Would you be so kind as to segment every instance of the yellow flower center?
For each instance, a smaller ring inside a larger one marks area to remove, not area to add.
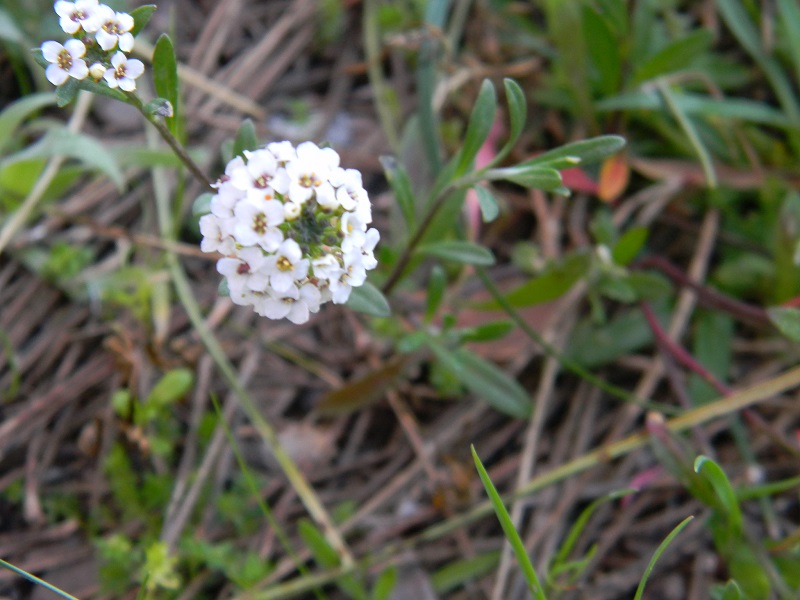
[[[279,270],[284,272],[293,270],[293,266],[290,260],[283,256],[277,259],[276,265]]]
[[[59,53],[57,57],[57,64],[61,69],[65,70],[69,70],[72,65],[72,58],[69,53],[66,49],[62,49]]]

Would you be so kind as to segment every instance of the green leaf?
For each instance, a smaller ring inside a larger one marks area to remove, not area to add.
[[[639,83],[667,74],[687,68],[700,56],[709,50],[714,40],[714,35],[709,29],[698,29],[672,42],[655,54],[651,56],[638,66],[635,73],[634,80]]]
[[[494,550],[468,558],[455,560],[434,572],[430,577],[432,586],[437,595],[441,596],[452,592],[466,583],[473,581],[495,570],[499,562],[500,556],[500,550]]]
[[[713,119],[728,118],[739,119],[753,123],[783,128],[795,127],[792,121],[781,111],[764,103],[744,98],[736,98],[716,99],[697,94],[671,91],[672,99],[682,112],[688,115],[700,115]],[[664,111],[664,103],[661,96],[653,90],[622,94],[599,101],[594,107],[600,112],[615,111],[645,110]]]
[[[563,181],[560,173],[554,168],[522,164],[516,166],[497,169],[491,169],[486,172],[486,178],[490,180],[507,180],[527,188],[534,188],[546,191],[553,192],[563,188]]]
[[[206,192],[199,195],[194,201],[192,205],[192,212],[193,216],[198,217],[211,213],[210,205],[212,198],[216,195],[209,192]]]
[[[663,553],[672,541],[695,517],[690,515],[675,527],[668,536],[664,539],[655,552],[643,574],[633,600],[641,600],[643,596],[645,585],[658,559]]]
[[[463,348],[453,351],[449,350],[437,340],[432,338],[427,341],[429,347],[441,365],[449,371],[465,386],[472,392],[479,396],[491,406],[499,411],[516,418],[526,418],[530,415],[531,407],[531,401],[528,393],[521,385],[493,364],[488,362],[469,351]]]
[[[115,183],[120,190],[124,187],[124,178],[120,168],[113,156],[102,144],[92,137],[81,133],[71,132],[65,128],[51,130],[39,141],[35,144],[7,159],[8,163],[36,158],[49,158],[55,156],[63,156],[76,159],[82,162],[86,167],[100,171]]]
[[[45,107],[56,103],[57,99],[54,93],[38,93],[23,97],[8,105],[0,113],[0,153],[8,146],[13,137],[16,130],[22,122],[26,120],[31,114]]]
[[[431,321],[440,307],[446,289],[447,281],[447,277],[443,268],[440,265],[436,264],[432,267],[427,288],[426,302],[425,319],[426,323]]]
[[[128,95],[119,89],[108,87],[104,80],[97,82],[90,78],[87,78],[79,82],[79,88],[86,91],[111,98],[117,100],[127,103],[130,103],[130,99]]]
[[[165,120],[172,134],[176,135],[179,100],[179,83],[177,69],[177,62],[172,41],[167,34],[162,34],[157,40],[153,53],[152,67],[154,84],[157,95],[167,100],[172,105],[173,114]]]
[[[245,118],[240,125],[235,138],[233,146],[233,156],[244,156],[244,150],[250,151],[255,150],[260,146],[259,142],[253,121],[249,118]]]
[[[582,23],[584,35],[588,45],[592,48],[592,52],[588,54],[588,59],[594,64],[597,75],[595,85],[603,97],[618,92],[622,78],[622,62],[620,43],[611,30],[608,20],[605,15],[598,12],[598,8],[584,5],[582,13]]]
[[[500,339],[504,337],[514,329],[514,324],[510,321],[503,320],[486,323],[475,327],[461,329],[459,337],[462,342],[485,342]]]
[[[800,308],[777,306],[768,308],[767,312],[770,320],[783,335],[794,342],[800,343]]]
[[[695,472],[704,477],[711,485],[719,502],[719,509],[726,515],[732,534],[738,537],[743,532],[743,522],[738,500],[734,490],[727,476],[718,464],[706,456],[700,455],[695,459],[694,466]]]
[[[386,317],[391,316],[391,309],[389,304],[384,295],[374,286],[367,281],[361,286],[353,288],[349,298],[346,304],[350,309],[366,314],[377,317]]]
[[[482,216],[483,223],[488,223],[494,221],[499,214],[499,207],[497,202],[490,190],[483,186],[478,185],[474,187],[478,200]]]
[[[506,537],[510,544],[532,595],[538,600],[545,600],[545,595],[541,584],[525,548],[524,544],[514,526],[510,516],[482,463],[473,445],[470,445],[471,453],[482,482]]]
[[[26,37],[24,33],[9,12],[3,8],[0,8],[0,40],[5,40],[5,41],[21,45],[25,43]]]
[[[321,532],[307,519],[301,519],[298,523],[298,532],[306,547],[310,550],[318,564],[323,567],[327,568],[336,567],[339,563],[339,557],[335,550],[330,546]]]
[[[414,228],[416,220],[416,205],[413,191],[410,179],[406,170],[402,165],[398,163],[394,157],[388,156],[381,156],[379,159],[384,170],[385,175],[394,193],[394,195],[406,224],[406,226],[409,231]]]
[[[497,106],[496,90],[490,80],[485,78],[472,111],[462,147],[458,155],[455,175],[459,176],[464,174],[473,162],[478,152],[488,136],[494,122]]]
[[[132,10],[129,14],[134,18],[134,25],[131,31],[131,33],[135,38],[147,24],[151,18],[157,7],[156,5],[144,5]]]
[[[782,37],[788,47],[789,53],[794,64],[796,80],[800,78],[800,7],[795,0],[778,0],[777,5],[780,22],[785,29],[785,33]]]
[[[56,95],[57,105],[59,108],[63,108],[72,102],[75,98],[80,88],[80,81],[71,77],[70,77],[61,85],[56,88]]]
[[[558,170],[586,164],[598,162],[622,149],[626,143],[624,137],[613,135],[605,135],[570,143],[541,154],[518,165],[518,167],[545,167]]]
[[[614,245],[612,251],[612,257],[615,263],[622,266],[627,266],[634,260],[646,242],[649,234],[649,228],[642,226],[629,228]]]
[[[742,600],[743,596],[742,595],[741,589],[738,585],[735,580],[729,580],[722,590],[721,596],[721,600]]]
[[[166,406],[173,403],[182,398],[190,391],[194,383],[194,376],[191,370],[185,369],[173,369],[165,374],[156,384],[148,395],[146,402],[159,406]]]
[[[560,263],[552,265],[540,275],[506,294],[506,299],[514,308],[520,308],[551,301],[563,296],[587,271],[591,262],[588,254],[570,254]],[[501,306],[493,301],[479,304],[478,308],[485,310],[500,310]]]
[[[419,254],[456,262],[473,265],[489,266],[495,263],[494,257],[490,251],[484,247],[470,242],[455,240],[448,241],[434,242],[423,244],[417,247],[416,252]]]
[[[525,126],[527,117],[527,103],[524,93],[521,88],[513,79],[505,78],[503,81],[504,85],[509,114],[510,128],[509,137],[503,147],[495,156],[490,163],[493,165],[497,164],[501,161],[509,154]]]
[[[612,362],[620,357],[643,348],[652,342],[652,332],[640,311],[636,310],[630,310],[617,316],[604,325],[598,326],[589,319],[584,320],[572,332],[565,356],[570,359],[589,369],[596,368]]]
[[[397,581],[397,568],[393,566],[384,570],[378,577],[372,590],[371,597],[372,600],[389,600],[396,585]]]

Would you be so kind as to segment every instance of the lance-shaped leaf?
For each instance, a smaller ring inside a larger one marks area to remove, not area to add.
[[[179,92],[179,86],[177,68],[177,62],[172,41],[167,34],[162,34],[157,40],[153,54],[153,76],[156,92],[159,96],[166,99],[172,106],[172,116],[166,118],[166,122],[172,134],[176,135],[177,131]]]
[[[134,37],[137,36],[150,20],[157,7],[156,5],[152,4],[150,5],[144,5],[136,8],[129,13],[134,18],[134,25],[130,32]]]
[[[252,120],[247,117],[240,125],[233,144],[233,156],[244,156],[244,150],[252,151],[259,147],[259,143],[254,124]]]
[[[414,228],[416,219],[415,214],[416,211],[413,191],[410,179],[406,170],[394,157],[388,156],[381,156],[380,161],[386,177],[391,187],[407,227],[410,231]]]
[[[470,242],[454,240],[449,241],[433,242],[424,244],[419,246],[416,251],[419,254],[430,256],[465,264],[488,266],[492,265],[495,261],[494,257],[490,251],[484,247]]]
[[[474,189],[476,193],[478,200],[483,222],[488,223],[495,220],[499,214],[499,208],[498,203],[493,194],[485,186],[476,186]]]
[[[346,305],[353,310],[377,317],[387,317],[391,315],[391,309],[389,304],[384,295],[374,286],[368,282],[364,282],[363,286],[353,288]]]
[[[462,147],[457,157],[456,176],[463,175],[472,163],[488,135],[494,122],[497,106],[496,90],[490,80],[486,79],[482,84],[480,91],[472,111]]]
[[[484,360],[473,353],[463,348],[452,351],[447,348],[436,339],[431,338],[427,342],[428,346],[441,365],[448,370],[468,389],[499,411],[517,418],[527,418],[531,411],[531,402],[528,394],[517,381],[510,377],[495,365]]]

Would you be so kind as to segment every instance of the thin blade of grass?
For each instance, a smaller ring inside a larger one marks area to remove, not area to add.
[[[646,583],[658,559],[675,537],[695,518],[692,514],[674,528],[671,532],[662,542],[657,549],[650,561],[638,585],[634,600],[641,600]]]
[[[527,583],[530,591],[536,600],[545,600],[544,592],[538,577],[527,553],[524,545],[497,491],[487,473],[474,447],[471,444],[471,452],[482,482],[491,501],[492,505],[507,539],[511,545]]]

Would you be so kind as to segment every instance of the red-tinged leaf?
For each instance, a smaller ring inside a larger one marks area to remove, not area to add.
[[[619,198],[627,187],[630,175],[630,168],[624,155],[619,154],[607,158],[603,163],[600,172],[597,195],[603,202],[612,202]]]
[[[362,409],[381,400],[386,392],[394,387],[405,372],[407,366],[413,359],[409,356],[397,356],[385,364],[357,379],[349,382],[340,388],[329,392],[316,407],[317,412],[325,414],[343,414]]]
[[[576,192],[581,192],[596,195],[598,187],[597,183],[580,167],[575,167],[571,168],[565,169],[561,172],[564,187]]]

